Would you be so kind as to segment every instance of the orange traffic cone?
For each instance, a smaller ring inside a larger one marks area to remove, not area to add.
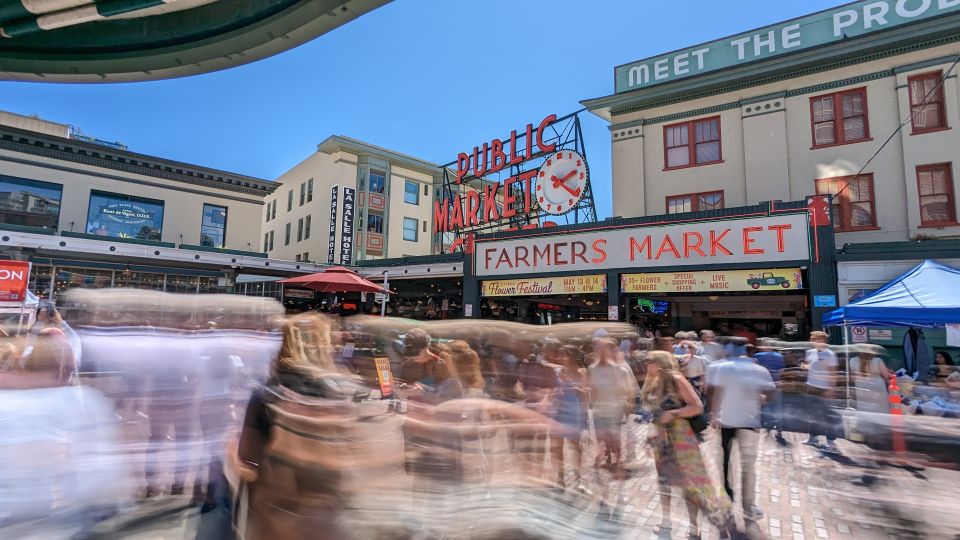
[[[890,384],[888,388],[891,418],[892,438],[893,448],[896,453],[902,455],[906,453],[906,446],[903,433],[902,424],[902,405],[900,393],[895,374],[891,374]]]

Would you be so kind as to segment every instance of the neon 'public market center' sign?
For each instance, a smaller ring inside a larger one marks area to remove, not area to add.
[[[460,194],[453,195],[453,199],[445,198],[434,203],[434,233],[448,232],[511,218],[519,214],[529,214],[535,207],[533,185],[539,169],[534,168],[508,178],[502,183],[481,181],[484,176],[494,174],[510,166],[520,164],[556,151],[558,145],[543,141],[546,129],[558,119],[552,114],[544,118],[538,125],[528,124],[524,133],[518,134],[516,130],[512,130],[508,140],[494,139],[473,148],[473,152],[460,152],[457,159],[456,183],[460,184],[475,179],[480,180],[477,191],[467,191],[462,198]],[[518,140],[521,136],[523,140],[522,147],[518,148]],[[576,201],[582,196],[582,190],[577,194]],[[498,206],[498,195],[502,200],[502,204]],[[521,187],[518,194],[515,186]]]

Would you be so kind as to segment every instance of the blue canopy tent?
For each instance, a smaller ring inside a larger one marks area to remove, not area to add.
[[[960,323],[960,269],[953,268],[931,260],[927,260],[866,297],[828,313],[823,320],[824,326],[843,326],[858,325],[941,328],[950,323]]]
[[[914,329],[923,328],[942,328],[947,324],[960,323],[960,270],[931,260],[927,260],[866,297],[828,313],[823,320],[824,326],[842,326],[844,331],[844,345],[849,343],[848,326],[893,326],[910,328],[904,343],[905,366],[908,373],[921,380],[926,381],[930,360],[922,332]]]

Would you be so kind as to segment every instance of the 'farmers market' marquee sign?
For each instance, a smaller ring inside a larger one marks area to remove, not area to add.
[[[771,262],[808,260],[810,255],[809,228],[806,213],[793,213],[774,216],[689,222],[607,229],[559,234],[531,235],[508,240],[486,240],[477,242],[475,252],[475,275],[492,276],[515,274],[591,271],[610,269],[750,263],[766,266]]]
[[[960,12],[960,0],[866,0],[848,4],[756,30],[616,67],[615,72],[615,92],[619,93],[732,67],[749,62],[801,51],[952,12]]]

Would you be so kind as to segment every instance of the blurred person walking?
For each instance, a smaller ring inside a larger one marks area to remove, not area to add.
[[[347,481],[350,472],[377,463],[365,463],[361,444],[352,444],[363,425],[356,416],[354,403],[369,393],[352,379],[314,365],[305,354],[300,330],[288,321],[283,328],[283,340],[279,354],[272,364],[269,382],[255,390],[248,404],[233,465],[242,481],[234,498],[247,504],[234,518],[240,538],[262,539],[313,538],[334,540],[350,536],[340,526],[337,516],[347,507]]]
[[[551,442],[551,452],[554,465],[557,469],[555,486],[562,491],[566,489],[564,451],[565,443],[572,449],[573,477],[573,485],[580,493],[589,493],[583,482],[582,451],[581,439],[583,431],[587,429],[588,421],[587,405],[589,400],[589,392],[587,386],[586,370],[582,368],[581,352],[578,348],[568,345],[561,347],[557,359],[562,367],[559,373],[559,382],[553,418],[561,427]]]
[[[623,363],[617,359],[618,349],[616,340],[607,337],[593,340],[596,360],[587,370],[594,426],[598,444],[603,444],[603,452],[597,455],[597,466],[609,470],[612,478],[622,483],[625,475],[621,433],[623,429],[626,415],[632,412],[637,394],[637,383],[631,370]],[[621,491],[620,502],[626,502],[626,493]]]
[[[890,409],[888,390],[888,386],[890,379],[890,372],[880,355],[883,353],[883,349],[878,346],[867,344],[855,344],[850,351],[857,354],[849,359],[848,366],[852,380],[856,407],[857,411],[876,413],[888,413]]]
[[[773,430],[776,434],[776,440],[781,444],[786,444],[782,431],[781,419],[782,415],[782,396],[778,389],[762,407],[762,424],[765,429]],[[780,379],[781,371],[786,367],[783,355],[768,344],[763,342],[756,348],[756,352],[753,356],[758,364],[767,370],[775,385]]]
[[[73,365],[72,350],[67,339],[59,329],[47,328],[38,333],[29,350],[24,350],[17,369],[0,375],[0,482],[0,538],[85,536],[98,519],[114,514],[132,501],[133,485],[128,462],[121,451],[119,429],[111,402],[95,389],[69,384],[68,366]]]
[[[705,329],[700,331],[700,341],[698,345],[700,350],[699,354],[705,358],[708,364],[712,362],[719,361],[726,357],[726,352],[724,346],[715,341],[717,335],[711,330]]]
[[[730,460],[733,443],[737,443],[740,458],[739,469],[741,479],[740,498],[745,520],[756,521],[763,517],[762,511],[755,503],[756,475],[756,463],[759,439],[759,430],[762,426],[761,405],[772,395],[776,388],[768,371],[747,356],[747,342],[738,340],[731,343],[733,355],[725,362],[713,363],[708,369],[708,391],[714,423],[720,426],[722,453],[722,478],[727,495],[734,501],[734,492],[730,476]]]
[[[680,372],[673,356],[666,351],[652,351],[646,356],[647,374],[641,393],[643,406],[652,416],[655,429],[651,430],[649,441],[653,452],[660,488],[661,521],[655,532],[661,535],[669,533],[673,525],[670,513],[673,487],[679,488],[685,501],[691,527],[688,534],[689,538],[700,538],[698,519],[701,510],[720,531],[722,537],[730,537],[736,533],[736,525],[730,509],[730,502],[720,493],[708,475],[699,447],[699,442],[688,420],[703,413],[703,406],[695,390]]]
[[[707,361],[697,353],[697,347],[694,341],[683,341],[680,346],[682,353],[678,358],[681,371],[697,392],[699,397],[703,399],[705,395],[705,377]]]
[[[803,444],[816,447],[828,453],[838,453],[835,441],[835,436],[839,423],[839,418],[833,409],[839,368],[838,356],[827,345],[829,336],[826,332],[814,331],[809,335],[813,346],[806,352],[805,359],[807,370],[807,387],[810,398],[808,439]],[[825,443],[820,443],[819,439],[822,435],[825,439]]]

